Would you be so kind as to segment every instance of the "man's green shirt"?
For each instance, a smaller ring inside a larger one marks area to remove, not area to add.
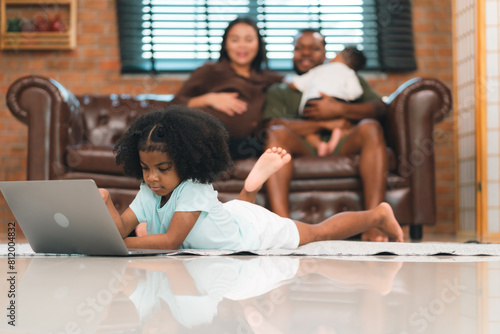
[[[264,121],[275,118],[289,118],[293,119],[300,118],[299,111],[299,107],[302,93],[289,87],[289,85],[285,83],[279,83],[271,86],[268,90],[266,96],[266,101],[263,116]],[[358,75],[358,76],[363,92],[362,96],[358,99],[353,102],[355,103],[360,103],[380,99],[380,96],[372,90],[368,83],[363,78]]]

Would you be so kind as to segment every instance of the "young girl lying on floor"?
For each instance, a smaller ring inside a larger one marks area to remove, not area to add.
[[[100,189],[101,193],[126,244],[129,248],[254,250],[280,248],[292,248],[315,241],[345,239],[375,227],[385,232],[392,241],[403,241],[403,232],[395,218],[391,208],[386,202],[369,211],[339,213],[316,225],[312,225],[281,217],[254,203],[257,193],[269,176],[291,160],[290,154],[280,148],[268,149],[259,159],[245,181],[244,186],[237,200],[221,203],[211,183],[230,168],[232,163],[226,142],[227,132],[219,121],[208,114],[182,106],[171,106],[164,110],[144,115],[136,120],[115,147],[117,164],[123,164],[125,173],[143,181],[136,198],[120,217],[110,198],[108,190]],[[127,237],[140,222],[147,222],[147,235],[140,237]]]

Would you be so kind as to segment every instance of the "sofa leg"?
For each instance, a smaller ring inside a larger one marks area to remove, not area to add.
[[[412,241],[419,241],[422,239],[423,235],[423,226],[421,225],[410,225],[410,237]]]

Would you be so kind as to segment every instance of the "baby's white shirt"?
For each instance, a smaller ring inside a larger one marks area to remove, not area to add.
[[[343,63],[337,62],[331,62],[313,68],[304,74],[295,76],[293,80],[294,85],[302,94],[301,102],[299,108],[299,113],[302,115],[305,104],[309,99],[321,97],[320,92],[325,94],[348,101],[352,101],[357,99],[364,93],[355,71]]]

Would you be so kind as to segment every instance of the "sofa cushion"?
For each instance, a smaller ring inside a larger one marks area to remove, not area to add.
[[[309,156],[293,158],[294,170],[293,180],[308,179],[323,179],[353,177],[358,177],[359,155],[352,156],[334,155],[325,157]],[[246,159],[237,161],[234,166],[232,174],[234,178],[241,180],[245,179],[254,165],[256,160],[254,159]],[[388,165],[389,171],[396,172],[397,166],[394,151],[387,147]]]
[[[290,186],[290,192],[319,191],[350,191],[354,190],[358,191],[362,191],[362,184],[359,176],[354,177],[335,177],[320,179],[292,179]],[[243,188],[244,184],[244,180],[237,179],[233,178],[233,179],[222,181],[217,181],[213,184],[215,189],[220,192],[238,194]],[[396,174],[390,173],[387,177],[387,189],[398,189],[409,186],[409,180]],[[260,191],[265,193],[265,187]]]
[[[67,172],[59,178],[64,179],[93,179],[96,183],[98,187],[103,188],[112,188],[131,189],[138,192],[141,181],[132,177],[123,176],[106,174],[99,173],[77,172]]]
[[[66,156],[66,165],[73,171],[108,174],[117,175],[123,175],[123,169],[121,166],[117,166],[112,146],[77,145],[68,148]]]
[[[294,166],[294,180],[328,179],[339,178],[355,177],[359,176],[358,170],[359,160],[359,156],[347,156],[333,155],[326,157],[298,157],[293,160]],[[76,145],[68,148],[68,152],[66,156],[66,164],[74,171],[83,172],[113,174],[114,175],[123,175],[123,171],[122,167],[116,165],[115,157],[112,146],[104,146]],[[232,173],[234,179],[243,180],[248,176],[257,159],[246,159],[236,161]],[[389,171],[395,171],[397,167],[394,153],[391,149],[387,149],[388,157]],[[228,179],[227,174],[222,179]]]

